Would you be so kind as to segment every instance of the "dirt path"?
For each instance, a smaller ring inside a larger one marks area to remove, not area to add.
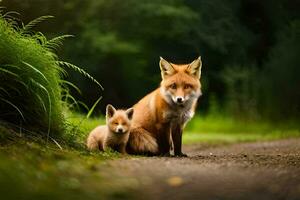
[[[185,152],[190,156],[187,158],[169,158],[163,157],[141,158],[134,158],[124,159],[108,162],[102,170],[108,170],[107,174],[110,176],[115,176],[121,180],[126,181],[136,189],[138,199],[207,199],[211,200],[218,199],[226,199],[230,200],[237,199],[290,199],[300,199],[300,139],[292,139],[279,141],[239,144],[214,147],[201,145],[185,146]]]

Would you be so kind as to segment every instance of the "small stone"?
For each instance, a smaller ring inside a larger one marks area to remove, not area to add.
[[[171,178],[167,179],[168,186],[169,185],[173,187],[177,187],[182,185],[183,183],[183,179],[181,177],[177,176],[172,176],[174,177],[169,177]]]

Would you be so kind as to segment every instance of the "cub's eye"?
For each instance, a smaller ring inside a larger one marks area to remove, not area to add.
[[[184,89],[188,89],[192,88],[192,85],[186,84],[185,86],[184,84]]]
[[[125,126],[126,124],[127,123],[122,123],[122,126]]]
[[[116,123],[115,121],[114,125],[118,125],[117,121]]]
[[[172,89],[176,89],[177,87],[175,83],[174,83],[170,85],[171,90]]]

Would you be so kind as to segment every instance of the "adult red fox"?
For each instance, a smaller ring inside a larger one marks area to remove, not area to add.
[[[174,155],[179,156],[185,156],[187,155],[182,153],[182,131],[187,122],[193,117],[198,99],[201,94],[201,86],[200,82],[202,61],[200,57],[189,64],[181,65],[170,63],[162,58],[160,58],[160,65],[162,80],[159,88],[142,98],[138,103],[133,106],[134,110],[130,135],[127,146],[127,152],[134,154],[143,154],[166,155],[170,155],[170,150],[173,141],[174,149]]]

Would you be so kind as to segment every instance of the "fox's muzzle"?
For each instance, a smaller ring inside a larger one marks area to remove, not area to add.
[[[173,96],[172,99],[175,104],[181,105],[185,103],[186,102],[186,98],[182,96]]]
[[[124,128],[120,125],[118,125],[116,129],[116,132],[121,133],[125,132]]]
[[[178,96],[176,98],[175,97],[176,103],[181,104],[184,102],[184,97]]]

